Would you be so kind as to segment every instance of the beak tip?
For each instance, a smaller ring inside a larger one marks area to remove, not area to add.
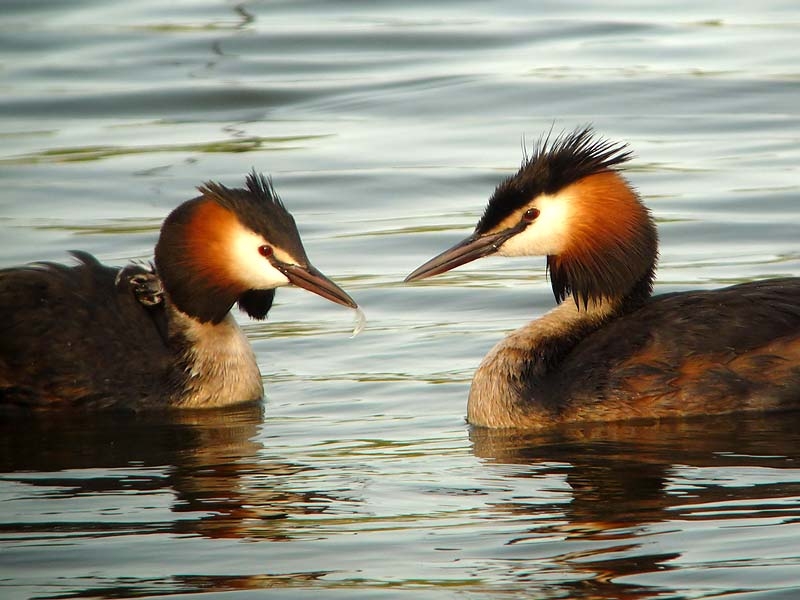
[[[482,257],[495,253],[503,242],[509,237],[508,233],[514,230],[507,230],[496,234],[480,235],[475,233],[431,259],[410,273],[403,281],[407,283],[435,276]]]
[[[358,305],[345,291],[315,268],[310,265],[303,267],[296,265],[284,265],[284,273],[292,284],[305,289],[335,303],[349,308],[358,309]]]
[[[426,272],[420,267],[419,267],[406,276],[403,283],[409,283],[416,282],[423,279],[427,278],[430,274]]]

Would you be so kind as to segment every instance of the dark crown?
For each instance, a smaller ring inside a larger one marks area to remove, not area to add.
[[[519,171],[499,184],[492,196],[475,230],[479,234],[489,232],[512,213],[524,206],[533,198],[542,194],[553,194],[584,177],[608,170],[629,160],[633,156],[624,143],[612,142],[596,136],[592,128],[588,126],[569,133],[560,135],[551,142],[549,133],[534,144],[532,156],[525,155]]]
[[[246,176],[246,188],[230,188],[215,182],[208,182],[198,188],[204,197],[212,199],[220,205],[236,214],[241,223],[253,231],[260,234],[274,246],[280,248],[302,263],[307,263],[307,258],[294,219],[285,207],[274,188],[271,179],[253,170]]]

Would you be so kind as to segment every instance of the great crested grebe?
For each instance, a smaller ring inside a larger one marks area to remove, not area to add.
[[[414,270],[405,281],[417,281],[494,253],[505,256],[544,255],[558,307],[505,337],[487,354],[474,375],[468,401],[468,421],[477,426],[541,428],[564,422],[608,421],[795,409],[800,408],[800,278],[782,278],[741,284],[717,290],[674,293],[651,297],[657,254],[657,231],[652,217],[635,192],[615,168],[631,158],[626,146],[600,139],[588,128],[540,142],[515,174],[498,185],[472,235]]]
[[[308,262],[294,219],[275,193],[270,180],[254,172],[247,177],[246,189],[233,189],[211,182],[199,188],[201,195],[180,205],[165,219],[155,251],[155,270],[138,265],[116,268],[104,266],[88,253],[73,253],[80,263],[75,267],[43,262],[0,271],[0,407],[120,407],[134,410],[165,407],[210,408],[255,401],[263,397],[262,379],[251,347],[229,311],[235,303],[252,318],[264,319],[271,307],[276,287],[294,284],[344,306],[357,308],[357,302]]]

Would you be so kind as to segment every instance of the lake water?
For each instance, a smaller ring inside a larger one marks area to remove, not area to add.
[[[406,273],[471,231],[496,183],[517,169],[525,146],[551,128],[561,131],[592,123],[605,137],[628,142],[637,155],[627,173],[658,218],[662,244],[657,292],[715,286],[767,276],[800,275],[800,9],[796,2],[675,2],[625,6],[587,2],[285,2],[5,0],[0,8],[0,266],[41,259],[65,261],[68,249],[86,249],[111,264],[150,259],[161,219],[207,179],[238,186],[252,167],[269,174],[299,224],[310,259],[356,297],[368,316],[367,330],[351,340],[352,313],[301,290],[281,289],[267,323],[241,321],[253,344],[268,389],[263,408],[137,419],[109,416],[2,420],[0,468],[0,597],[9,598],[275,597],[280,598],[570,598],[775,600],[800,596],[800,416],[728,417],[671,423],[572,428],[532,436],[470,429],[463,421],[470,376],[487,350],[507,332],[554,306],[541,259],[487,259],[418,285],[401,284]]]

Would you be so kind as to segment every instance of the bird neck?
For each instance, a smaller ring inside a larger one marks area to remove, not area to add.
[[[570,230],[571,234],[557,254],[548,255],[547,264],[553,291],[558,302],[571,294],[574,303],[586,304],[591,300],[597,302],[604,298],[629,298],[646,299],[651,294],[658,254],[658,235],[653,217],[634,191],[618,172],[608,171],[586,177],[568,187],[560,193],[569,198],[571,205]]]
[[[218,323],[202,322],[182,312],[174,306],[168,306],[169,316],[169,344],[176,348],[179,358],[172,374],[171,388],[175,391],[173,405],[190,408],[205,408],[226,406],[260,399],[263,394],[263,385],[260,372],[251,346],[232,315],[228,314]]]
[[[530,397],[532,389],[534,396],[540,383],[550,370],[556,368],[565,355],[582,339],[624,311],[627,303],[622,299],[603,299],[577,303],[569,296],[565,301],[541,317],[510,333],[487,354],[474,375],[468,401],[468,420],[471,424],[496,428],[530,426],[534,421],[544,426],[554,423],[555,413],[547,405]]]

